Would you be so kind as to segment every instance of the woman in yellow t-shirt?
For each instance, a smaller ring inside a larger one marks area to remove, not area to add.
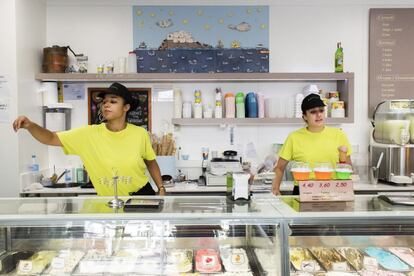
[[[302,128],[291,133],[286,140],[279,152],[279,159],[275,168],[275,178],[272,184],[272,192],[276,195],[280,195],[280,186],[284,172],[288,163],[291,161],[309,162],[312,169],[316,162],[330,162],[334,167],[339,160],[340,152],[347,157],[345,163],[351,164],[350,153],[351,155],[351,147],[345,133],[340,129],[325,126],[325,105],[318,94],[310,94],[303,99],[301,106],[303,119],[306,123],[306,127]],[[295,184],[293,192],[294,196],[299,194],[299,187]]]
[[[164,195],[165,191],[160,172],[148,133],[145,129],[128,123],[126,117],[129,110],[133,110],[136,104],[127,88],[119,83],[113,83],[108,89],[103,91],[98,95],[102,100],[102,112],[105,122],[98,125],[90,125],[56,133],[41,127],[24,116],[19,116],[12,125],[15,131],[21,128],[27,129],[33,137],[40,142],[47,145],[63,147],[65,153],[79,156],[84,164],[98,195],[105,196],[113,196],[112,177],[118,176],[118,194],[123,196],[132,195],[155,195],[156,193],[152,188],[145,173],[147,168],[157,186],[160,195]]]

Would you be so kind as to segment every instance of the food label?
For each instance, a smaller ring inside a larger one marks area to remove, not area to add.
[[[63,258],[58,257],[54,257],[52,260],[51,265],[52,268],[57,269],[63,269],[65,265],[65,262]]]
[[[332,264],[332,267],[333,271],[347,271],[347,263],[345,262],[336,262]]]
[[[302,261],[301,264],[301,270],[307,272],[315,272],[316,266],[315,261],[311,260],[312,261]]]
[[[328,180],[324,181],[318,180],[312,180],[310,181],[298,181],[300,194],[299,198],[300,202],[309,202],[332,201],[354,201],[354,195],[353,184],[352,180]]]
[[[376,259],[372,257],[364,256],[363,261],[363,265],[366,270],[373,271],[377,271],[378,269],[378,263]]]
[[[32,270],[33,266],[32,261],[25,260],[21,260],[19,263],[19,271],[26,273],[30,272]]]

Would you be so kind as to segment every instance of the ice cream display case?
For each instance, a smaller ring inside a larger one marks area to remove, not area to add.
[[[280,224],[280,216],[271,204],[274,198],[254,199],[250,201],[234,202],[224,197],[203,197],[165,197],[161,208],[156,209],[144,208],[126,212],[122,209],[113,209],[106,206],[110,198],[98,197],[0,199],[0,229],[2,236],[2,251],[0,257],[0,274],[21,275],[207,275],[283,275],[280,253],[282,236]],[[154,197],[143,199],[154,200]]]
[[[414,207],[407,205],[394,205],[378,196],[357,196],[353,202],[346,202],[300,203],[295,197],[285,197],[276,204],[276,209],[283,214],[284,239],[282,244],[286,247],[282,249],[284,262],[290,264],[289,272],[285,270],[285,275],[395,275],[414,275]]]

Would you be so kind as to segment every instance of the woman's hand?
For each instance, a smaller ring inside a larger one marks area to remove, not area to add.
[[[159,187],[158,195],[161,196],[165,196],[166,195],[166,191],[164,187],[160,188]]]
[[[25,116],[19,116],[13,123],[13,128],[15,132],[21,128],[27,129],[30,125],[32,122]]]
[[[281,195],[281,193],[279,187],[277,187],[273,185],[272,186],[272,193],[277,196]]]

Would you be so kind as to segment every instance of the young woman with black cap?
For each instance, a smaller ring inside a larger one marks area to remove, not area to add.
[[[113,195],[112,179],[113,175],[118,175],[118,189],[119,195],[156,195],[149,182],[144,170],[147,168],[158,188],[160,195],[165,195],[165,189],[162,182],[159,166],[155,160],[156,156],[152,148],[148,132],[143,128],[127,123],[126,118],[128,111],[134,109],[136,104],[133,100],[130,93],[126,87],[119,83],[113,83],[107,91],[102,92],[98,95],[102,100],[102,112],[105,122],[98,125],[90,125],[56,133],[41,127],[24,116],[19,116],[12,125],[15,131],[21,128],[27,129],[33,137],[40,142],[47,145],[63,147],[65,154],[72,154],[80,156],[90,177],[97,194],[103,196]]]
[[[345,133],[340,129],[325,126],[325,105],[318,94],[310,94],[303,99],[301,106],[303,116],[302,117],[307,126],[291,133],[286,140],[279,152],[279,159],[275,168],[275,178],[272,184],[272,192],[276,195],[280,195],[280,186],[284,172],[289,161],[295,161],[308,162],[312,168],[316,162],[330,162],[334,167],[339,160],[340,151],[345,151],[346,159],[346,163],[351,164],[350,153],[351,155],[351,147]],[[293,194],[299,195],[299,187],[295,184]]]

